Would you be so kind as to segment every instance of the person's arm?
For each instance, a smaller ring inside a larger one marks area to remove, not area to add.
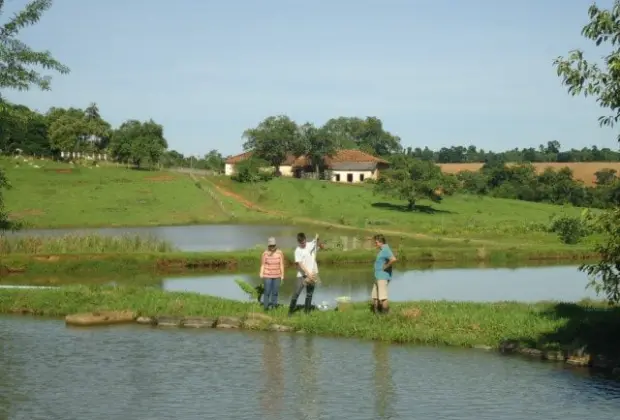
[[[282,282],[284,279],[284,255],[282,251],[278,251],[280,255],[280,261],[281,277]]]
[[[383,267],[384,269],[385,270],[386,270],[391,267],[393,263],[397,261],[397,260],[391,249],[387,250],[386,249],[386,254],[385,256],[387,260]]]
[[[265,253],[263,253],[261,257],[261,264],[259,274],[259,278],[262,279],[263,279],[264,274],[265,262]]]

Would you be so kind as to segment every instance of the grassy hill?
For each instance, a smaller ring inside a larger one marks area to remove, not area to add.
[[[374,195],[370,186],[338,184],[321,181],[286,178],[276,179],[266,183],[255,185],[237,183],[227,178],[220,177],[209,180],[222,188],[227,189],[264,208],[282,212],[294,216],[311,218],[346,226],[464,238],[487,238],[496,241],[531,243],[558,243],[557,236],[544,231],[553,216],[563,214],[578,217],[582,209],[578,208],[505,199],[460,195],[446,197],[442,203],[421,202],[416,211],[407,211],[404,202]]]
[[[176,224],[215,223],[229,221],[231,213],[244,221],[264,217],[248,210],[234,200],[219,196],[214,199],[206,190],[198,188],[196,184],[188,175],[166,172],[133,170],[112,166],[96,167],[71,165],[39,160],[18,163],[13,159],[2,159],[0,163],[13,187],[5,193],[5,200],[11,218],[25,222],[28,227],[72,227],[170,225]]]

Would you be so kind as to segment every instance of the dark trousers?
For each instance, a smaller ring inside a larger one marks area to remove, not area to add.
[[[280,283],[280,278],[264,278],[264,289],[263,300],[264,308],[267,309],[271,306],[272,307],[276,307],[278,302],[278,298]]]
[[[312,304],[313,293],[316,285],[313,283],[306,283],[306,277],[297,277],[297,286],[295,291],[291,299],[289,310],[289,313],[291,313],[296,309],[297,305],[297,301],[300,295],[305,287],[306,293],[304,308],[304,312],[309,312],[311,308]]]

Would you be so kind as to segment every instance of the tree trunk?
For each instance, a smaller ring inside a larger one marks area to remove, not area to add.
[[[408,211],[412,211],[415,207],[415,200],[408,200],[408,205],[407,207]]]
[[[319,169],[319,165],[317,163],[315,166],[315,177],[317,180],[320,179]]]

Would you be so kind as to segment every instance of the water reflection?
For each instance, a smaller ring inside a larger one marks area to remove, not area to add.
[[[394,385],[389,357],[389,353],[391,345],[388,343],[378,341],[373,343],[374,369],[374,377],[375,387],[374,391],[375,397],[375,418],[380,419],[389,419],[397,417],[394,409],[395,405],[395,400]]]
[[[575,266],[557,266],[557,267],[474,269],[446,269],[395,271],[393,280],[390,285],[390,300],[395,301],[426,300],[489,301],[514,300],[528,302],[544,300],[576,301],[586,298],[598,298],[593,289],[586,289],[587,276]],[[373,271],[366,269],[329,270],[325,268],[322,272],[322,283],[316,288],[313,299],[316,304],[325,301],[332,303],[338,296],[349,296],[355,301],[365,301],[369,299],[373,276]],[[237,277],[255,285],[261,281],[254,275],[216,274],[216,275],[175,278],[168,278],[163,281],[163,288],[172,291],[188,291],[214,295],[230,299],[247,300],[247,297],[234,281]],[[286,279],[280,290],[281,301],[287,301],[293,293],[294,282]],[[294,272],[287,273],[287,279],[294,279]]]
[[[264,244],[269,236],[275,236],[281,247],[290,248],[295,247],[295,236],[299,227],[269,225],[220,225],[164,226],[148,227],[88,228],[58,229],[30,229],[14,232],[7,232],[7,236],[61,236],[69,234],[76,235],[90,235],[97,234],[106,236],[137,235],[155,238],[168,241],[182,251],[192,252],[203,251],[230,251],[254,248],[259,244]]]
[[[263,372],[263,387],[260,395],[262,411],[269,414],[269,417],[279,417],[283,406],[285,383],[283,364],[283,354],[280,339],[277,334],[261,334],[264,343],[262,352],[263,356],[262,364]]]
[[[589,375],[577,375],[561,366],[470,350],[391,345],[354,340],[321,338],[296,334],[265,334],[237,331],[197,330],[164,330],[131,326],[76,329],[66,328],[63,322],[22,317],[0,317],[0,336],[2,340],[0,363],[0,417],[13,420],[120,419],[144,420],[183,419],[351,419],[518,420],[533,418],[572,420],[616,418],[620,405],[620,387],[618,383]]]
[[[294,360],[293,367],[294,371],[299,373],[295,377],[295,386],[299,388],[300,394],[296,410],[297,414],[295,417],[312,420],[319,418],[319,414],[317,396],[318,389],[317,384],[317,370],[320,365],[318,355],[314,346],[314,337],[310,336],[300,336],[298,335],[293,337],[292,344],[292,350],[297,356]]]

